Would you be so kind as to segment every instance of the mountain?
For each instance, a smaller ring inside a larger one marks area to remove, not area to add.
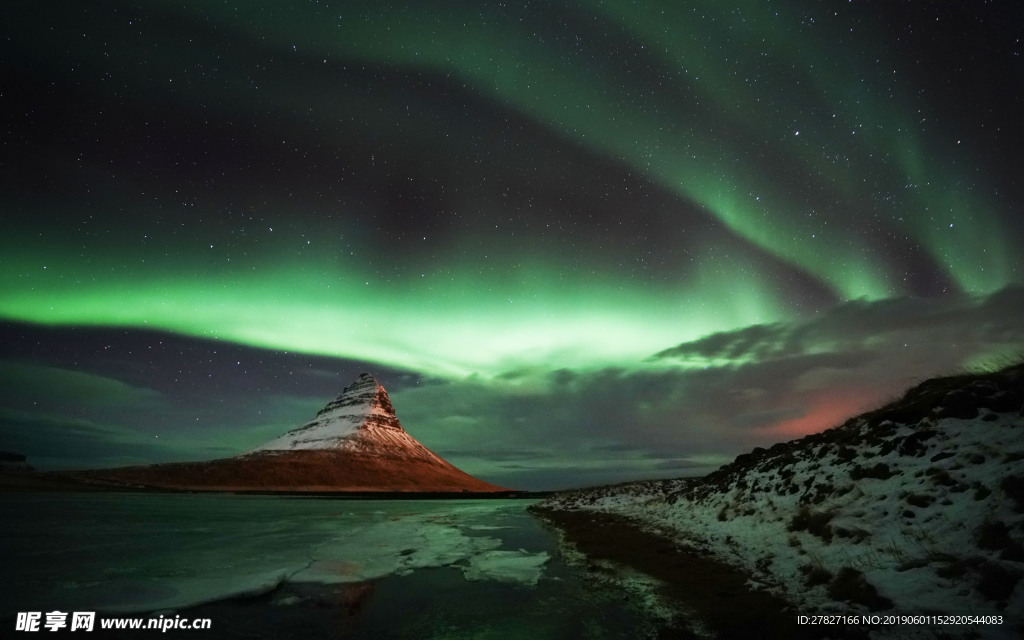
[[[421,460],[440,465],[448,464],[408,434],[400,424],[386,390],[372,375],[364,373],[339,396],[320,410],[313,420],[276,438],[253,450],[249,454],[279,451],[304,451],[317,450],[342,451]]]
[[[820,433],[742,454],[731,463],[702,478],[641,482],[561,493],[539,506],[543,512],[606,513],[629,518],[641,529],[661,533],[680,547],[692,548],[747,571],[761,590],[785,597],[800,614],[884,612],[902,614],[965,614],[1002,616],[1003,625],[983,624],[967,627],[981,638],[1024,637],[1024,367],[1024,363],[991,373],[931,379],[909,390],[902,398]],[[899,627],[872,629],[871,638],[900,633]]]
[[[401,425],[385,388],[371,375],[364,373],[308,422],[240,456],[201,462],[174,463],[79,472],[74,476],[92,483],[198,490],[323,491],[344,492],[498,492],[507,490],[468,475],[433,453],[409,434]]]

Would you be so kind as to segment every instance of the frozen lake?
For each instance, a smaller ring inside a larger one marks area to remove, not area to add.
[[[509,500],[352,500],[216,495],[126,494],[0,494],[0,547],[4,549],[3,581],[18,588],[0,590],[0,616],[8,627],[18,611],[92,611],[143,615],[153,612],[202,612],[212,620],[212,630],[200,633],[205,638],[251,636],[256,626],[263,637],[313,636],[355,638],[507,638],[655,638],[669,616],[652,595],[643,577],[609,570],[598,572],[559,548],[558,536],[526,512],[529,502]]]

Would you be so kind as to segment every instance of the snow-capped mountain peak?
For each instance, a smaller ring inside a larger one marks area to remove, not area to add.
[[[407,433],[401,425],[385,388],[371,374],[363,373],[352,384],[345,388],[341,394],[317,413],[314,419],[249,452],[312,450],[347,450],[387,455],[410,456],[433,460],[439,458]]]

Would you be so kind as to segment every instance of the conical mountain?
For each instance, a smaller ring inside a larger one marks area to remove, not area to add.
[[[372,375],[364,373],[334,400],[321,409],[313,420],[266,443],[249,453],[280,451],[317,450],[362,452],[384,456],[417,458],[445,464],[443,460],[409,435],[403,428],[396,415],[386,390]]]
[[[308,422],[240,456],[202,462],[174,463],[81,472],[76,477],[94,483],[195,490],[312,491],[350,492],[496,492],[508,490],[480,480],[461,471],[432,452],[405,431],[398,419],[386,390],[373,376],[364,373]]]

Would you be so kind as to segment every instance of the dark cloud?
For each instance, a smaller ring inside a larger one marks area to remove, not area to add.
[[[749,356],[759,359],[764,359],[780,350],[785,336],[782,326],[777,324],[769,325],[753,325],[736,331],[718,332],[655,354],[652,358],[674,358],[685,359],[695,357],[707,359],[727,359],[732,360]]]
[[[749,326],[736,331],[716,333],[657,353],[651,359],[698,363],[708,360],[747,361],[758,362],[816,355],[835,359],[831,366],[842,367],[842,361],[847,358],[852,366],[859,360],[896,345],[913,345],[939,339],[950,344],[953,350],[948,366],[960,366],[958,360],[977,349],[1020,349],[1024,341],[1024,326],[1013,320],[1024,316],[1024,288],[1011,285],[987,297],[948,296],[933,298],[902,298],[878,301],[858,300],[844,303],[804,321]]]
[[[38,468],[71,468],[113,466],[182,460],[196,455],[193,449],[180,443],[163,441],[129,429],[66,416],[4,411],[0,413],[0,434],[4,450],[13,450],[27,455],[32,465]]]

